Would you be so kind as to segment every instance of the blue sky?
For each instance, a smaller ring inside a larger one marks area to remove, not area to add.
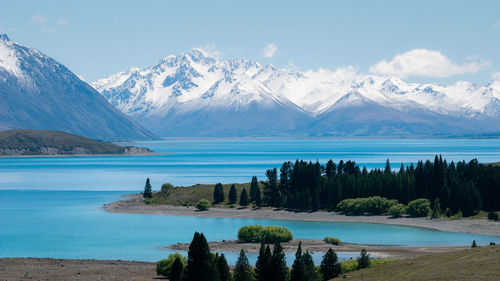
[[[449,83],[461,80],[482,84],[489,82],[493,73],[500,72],[500,1],[175,1],[12,1],[0,0],[0,33],[7,33],[11,39],[38,49],[64,64],[73,71],[90,81],[136,66],[143,67],[152,65],[165,56],[185,52],[194,47],[201,47],[219,55],[221,59],[244,58],[285,68],[304,70],[323,68],[334,69],[352,66],[360,73],[373,73],[398,76],[407,81]]]

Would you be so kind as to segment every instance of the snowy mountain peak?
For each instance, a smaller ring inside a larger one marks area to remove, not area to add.
[[[168,56],[152,67],[119,73],[91,83],[105,98],[122,111],[161,135],[170,134],[198,134],[193,123],[191,131],[183,118],[206,118],[213,121],[206,133],[216,131],[215,127],[224,128],[231,132],[235,130],[244,135],[248,130],[235,128],[243,128],[249,124],[237,124],[231,120],[218,120],[218,126],[212,116],[205,116],[203,112],[215,112],[233,113],[229,118],[259,120],[255,114],[247,111],[252,108],[263,116],[279,116],[292,120],[290,126],[296,129],[282,129],[286,131],[295,130],[302,125],[305,131],[309,127],[308,122],[318,122],[326,118],[338,118],[338,114],[331,113],[340,110],[347,115],[350,107],[355,107],[364,111],[377,108],[376,120],[385,111],[392,111],[391,116],[429,125],[438,121],[423,119],[439,116],[450,118],[463,118],[470,121],[477,120],[489,120],[500,117],[500,102],[499,97],[500,79],[495,78],[493,82],[484,86],[475,85],[468,82],[458,82],[452,85],[425,84],[409,83],[395,77],[386,77],[358,74],[351,68],[332,71],[321,69],[316,71],[296,72],[244,59],[218,60],[200,49],[192,49],[184,54]],[[266,128],[273,118],[269,120],[261,120],[263,124],[255,124],[255,131],[259,125]],[[417,112],[423,116],[401,117],[412,112]],[[244,118],[240,115],[244,112],[251,115]],[[223,124],[233,124],[230,129]]]
[[[3,41],[10,41],[9,36],[8,38],[7,34],[0,34],[0,40]]]

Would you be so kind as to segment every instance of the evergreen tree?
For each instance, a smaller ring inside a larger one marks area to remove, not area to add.
[[[477,242],[476,244],[476,240],[473,240],[471,247],[472,248],[478,247]]]
[[[303,260],[305,275],[305,279],[303,280],[310,281],[320,281],[321,279],[318,273],[315,269],[314,261],[313,261],[312,257],[308,251],[306,251],[306,252],[303,256]]]
[[[370,266],[370,256],[367,252],[366,249],[363,248],[361,251],[360,255],[357,259],[358,263],[358,269],[360,269],[365,268]]]
[[[261,242],[261,246],[259,251],[259,255],[255,266],[255,276],[257,281],[271,281],[273,280],[271,276],[270,275],[270,267],[271,251],[269,247],[270,246],[265,247],[264,242]]]
[[[286,265],[285,255],[282,247],[281,245],[278,241],[274,246],[273,252],[270,261],[270,274],[271,280],[278,281],[287,281],[288,269]]]
[[[220,254],[217,261],[218,263],[218,268],[220,279],[220,281],[231,281],[232,279],[232,277],[230,273],[228,264],[224,254]]]
[[[186,280],[191,281],[217,281],[218,273],[217,267],[214,267],[213,256],[210,252],[210,250],[206,239],[202,233],[195,232],[193,239],[189,247],[188,254],[188,261],[185,273]]]
[[[229,204],[235,204],[237,200],[237,191],[234,184],[232,184],[228,195]]]
[[[291,273],[290,281],[302,281],[306,280],[305,270],[304,266],[305,267],[303,259],[301,244],[299,241],[299,245],[295,255],[295,260],[292,266]]]
[[[333,251],[330,247],[329,249],[324,255],[321,263],[320,268],[322,275],[323,280],[326,281],[336,277],[340,274],[341,270],[340,264],[339,264],[337,255],[334,250]]]
[[[182,262],[179,257],[177,257],[172,265],[172,266],[169,279],[171,281],[179,281],[181,280],[184,268]]]
[[[214,197],[214,203],[217,204],[223,202],[224,202],[225,198],[223,190],[223,187],[221,183],[217,183],[214,188],[213,199]]]
[[[438,218],[440,217],[442,212],[440,204],[440,202],[439,198],[436,198],[433,203],[432,216],[434,218]]]
[[[257,206],[261,206],[262,204],[261,192],[259,186],[256,175],[253,178],[252,176],[250,191],[250,202],[254,202]]]
[[[233,277],[234,281],[252,281],[252,271],[250,265],[243,249],[240,251],[240,255],[237,261],[233,273],[234,271]]]
[[[248,194],[245,188],[243,188],[242,192],[241,192],[239,204],[244,207],[246,207],[249,203]]]
[[[275,168],[266,171],[266,175],[268,179],[268,180],[264,185],[264,203],[269,206],[279,206],[280,201],[281,203],[278,185],[277,174],[277,169]]]
[[[150,179],[148,178],[147,178],[143,194],[144,199],[145,198],[152,198],[152,188],[150,183]]]

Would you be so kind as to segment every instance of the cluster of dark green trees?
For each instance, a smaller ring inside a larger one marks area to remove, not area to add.
[[[336,254],[331,248],[326,252],[319,268],[315,267],[313,260],[309,252],[303,253],[300,243],[296,254],[296,258],[292,267],[291,271],[287,268],[284,251],[280,243],[275,243],[272,251],[268,245],[261,244],[258,258],[255,267],[252,268],[243,249],[242,250],[231,275],[226,259],[223,254],[220,255],[211,253],[206,239],[202,233],[196,232],[189,248],[188,254],[187,265],[183,266],[181,258],[177,257],[172,266],[167,276],[173,281],[183,280],[188,281],[286,281],[315,281],[328,280],[339,275],[341,271],[341,267]]]
[[[398,172],[393,171],[388,159],[384,169],[373,169],[369,170],[365,167],[361,168],[352,161],[341,161],[337,164],[330,160],[324,166],[319,163],[300,161],[283,163],[279,171],[279,176],[276,168],[266,171],[267,180],[264,184],[262,202],[268,206],[297,209],[334,209],[338,203],[344,199],[377,196],[393,199],[405,204],[418,198],[426,198],[434,203],[437,199],[442,210],[450,209],[454,213],[461,211],[464,216],[470,216],[482,209],[487,211],[500,209],[500,167],[480,164],[476,159],[466,162],[449,163],[440,156],[436,156],[434,161],[419,161],[416,166],[412,164],[405,167],[402,163]]]
[[[262,205],[261,193],[257,179],[257,177],[253,176],[250,187],[250,195],[244,187],[241,192],[239,198],[239,205],[243,206],[247,206],[251,203],[254,203],[257,207]],[[223,191],[223,187],[221,183],[217,183],[214,188],[213,196],[214,200],[214,204],[224,203],[225,199],[225,196]],[[229,205],[236,204],[238,197],[237,191],[235,186],[236,185],[232,184],[229,191],[228,198]]]

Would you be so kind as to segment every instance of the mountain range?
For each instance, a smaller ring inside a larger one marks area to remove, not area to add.
[[[158,135],[176,137],[288,136],[389,137],[464,137],[500,135],[500,78],[481,86],[466,82],[460,82],[450,85],[407,83],[398,78],[359,74],[349,68],[332,71],[322,69],[304,72],[292,71],[243,59],[219,60],[198,49],[194,49],[189,52],[164,58],[155,65],[145,68],[133,68],[90,83],[98,91],[113,105],[139,123]]]
[[[128,140],[146,140],[156,138],[155,135],[115,108],[92,87],[80,79],[63,65],[35,49],[27,47],[9,39],[7,35],[0,33],[0,130],[15,129],[35,129],[63,131],[95,139],[115,141]]]

